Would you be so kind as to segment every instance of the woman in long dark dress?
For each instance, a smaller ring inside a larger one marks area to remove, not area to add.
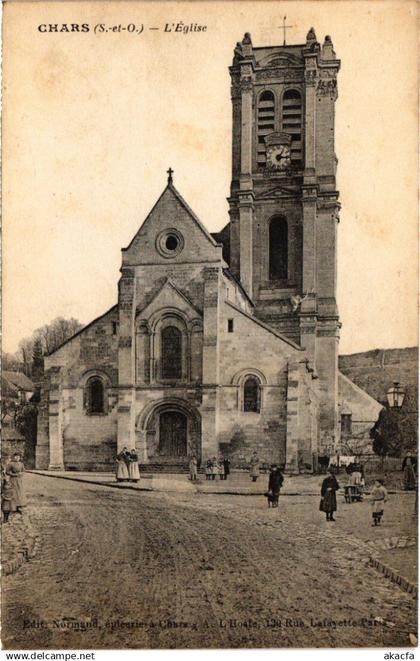
[[[283,484],[284,479],[281,470],[279,466],[274,463],[271,467],[269,476],[268,491],[270,495],[268,499],[268,505],[274,508],[278,507],[279,497],[281,488]]]
[[[337,502],[336,493],[339,489],[339,485],[332,469],[329,469],[330,474],[323,480],[321,491],[321,497],[320,510],[326,513],[326,521],[335,521],[333,514],[337,509]]]
[[[230,461],[226,456],[223,460],[224,472],[224,480],[226,480],[230,473]]]
[[[404,481],[404,490],[414,490],[416,486],[416,482],[415,463],[411,454],[412,453],[408,453],[404,459],[402,466]]]

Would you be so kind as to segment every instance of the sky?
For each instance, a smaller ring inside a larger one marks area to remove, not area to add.
[[[340,353],[417,345],[417,178],[417,45],[416,4],[410,1],[282,2],[227,0],[220,2],[10,2],[4,6],[3,119],[3,350],[14,353],[20,340],[57,316],[74,317],[86,324],[116,303],[122,248],[128,244],[166,185],[166,169],[173,167],[175,186],[211,232],[220,230],[228,220],[231,155],[231,112],[229,68],[235,44],[249,31],[255,46],[282,44],[282,17],[287,14],[288,43],[304,43],[309,28],[314,26],[319,42],[329,33],[342,64],[338,80],[339,97],[336,106],[337,185],[342,206],[338,235],[338,302],[342,324]],[[90,24],[89,33],[39,32],[39,24]],[[206,32],[164,32],[165,27],[180,22],[207,26]],[[117,30],[130,24],[143,29],[140,34]],[[94,32],[97,24],[118,28],[115,32]]]

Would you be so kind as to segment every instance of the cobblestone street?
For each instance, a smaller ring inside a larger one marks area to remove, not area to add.
[[[3,645],[6,649],[73,648],[315,647],[410,646],[409,633],[416,633],[416,600],[365,563],[376,540],[415,533],[414,494],[392,495],[381,529],[372,528],[369,503],[345,505],[340,497],[336,523],[325,523],[315,496],[281,497],[279,510],[269,510],[263,497],[121,491],[102,486],[26,474],[29,517],[40,542],[38,554],[15,574],[3,578]]]

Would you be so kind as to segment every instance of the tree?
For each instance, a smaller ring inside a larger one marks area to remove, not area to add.
[[[20,434],[25,438],[25,463],[27,467],[35,467],[35,458],[37,435],[37,421],[38,411],[37,402],[33,401],[34,397],[30,402],[24,403],[18,407],[16,418],[16,428]]]
[[[1,364],[3,370],[14,371],[23,371],[23,367],[22,363],[17,355],[12,353],[2,352],[2,360]]]
[[[33,347],[32,358],[32,378],[38,381],[41,379],[44,371],[44,362],[42,342],[39,336],[34,341]]]
[[[32,371],[32,361],[33,345],[34,341],[32,336],[29,338],[25,338],[19,342],[19,348],[17,354],[18,359],[22,364],[23,368],[23,372],[30,378]]]
[[[373,451],[379,456],[402,457],[407,451],[416,451],[417,447],[417,406],[410,389],[407,389],[407,392],[402,409],[391,409],[387,405],[380,411],[378,419],[370,432],[370,436],[372,440]]]
[[[33,339],[40,338],[44,354],[49,354],[55,350],[68,339],[71,337],[83,327],[79,321],[73,318],[69,319],[65,319],[62,317],[58,317],[51,322],[43,326],[35,331],[32,337]]]
[[[47,355],[55,350],[68,339],[81,329],[84,326],[75,318],[66,319],[62,317],[58,317],[49,323],[35,330],[30,337],[26,337],[20,341],[18,351],[15,357],[16,364],[21,365],[21,370],[29,377],[38,377],[38,371],[42,374],[43,366],[41,372],[41,361],[43,364],[43,356]],[[34,352],[35,354],[35,365],[34,362]],[[33,371],[35,367],[35,374]]]

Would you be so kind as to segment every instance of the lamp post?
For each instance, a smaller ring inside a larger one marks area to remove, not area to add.
[[[392,445],[395,445],[396,438],[399,436],[399,425],[400,412],[405,398],[406,390],[398,381],[395,381],[392,386],[387,389],[386,396],[387,404],[380,416],[376,430],[376,437],[381,449],[377,453],[381,455],[381,468],[384,469],[384,460],[389,450],[389,441],[392,437]]]
[[[397,382],[394,382],[393,386],[388,389],[387,394],[387,398],[390,409],[401,410],[404,400],[406,393],[406,389]],[[416,515],[418,512],[418,478],[414,469],[414,467],[412,467],[415,485],[414,487],[415,491],[415,495],[414,514]]]
[[[386,394],[389,408],[394,409],[401,409],[403,404],[406,392],[406,389],[397,382],[394,382],[392,386],[388,390]]]

